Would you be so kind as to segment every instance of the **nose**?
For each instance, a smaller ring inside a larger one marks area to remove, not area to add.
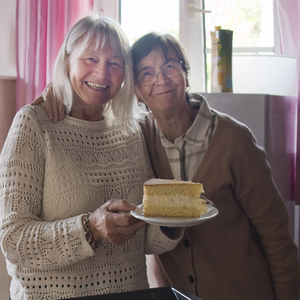
[[[102,78],[107,78],[109,75],[108,67],[106,63],[102,62],[98,62],[95,66],[93,72],[93,73],[95,76],[104,79]]]
[[[156,73],[156,84],[163,84],[168,81],[170,81],[170,79],[164,75],[165,74],[161,71],[160,71]]]

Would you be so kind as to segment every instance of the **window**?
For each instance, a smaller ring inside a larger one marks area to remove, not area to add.
[[[179,0],[153,0],[149,1],[133,0],[125,0],[121,1],[120,20],[122,27],[129,39],[131,44],[143,35],[149,32],[156,31],[162,33],[167,33],[171,34],[177,38],[179,38]]]
[[[270,53],[274,53],[274,31],[273,8],[273,0],[254,0],[250,1],[240,0],[228,0],[224,1],[218,0],[205,0],[205,8],[213,13],[205,14],[205,24],[206,42],[207,48],[210,48],[211,41],[210,38],[210,31],[214,31],[214,26],[222,26],[223,29],[229,29],[234,31],[233,36],[233,53],[262,53],[266,52]]]
[[[215,31],[215,26],[220,26],[224,29],[228,29],[233,31],[233,47],[232,51],[234,56],[249,54],[255,55],[274,54],[275,50],[274,25],[274,15],[273,0],[254,0],[250,1],[238,0],[229,0],[225,1],[217,0],[205,0],[205,9],[213,12],[205,15],[205,19],[206,55],[206,66],[207,81],[206,85],[207,91],[211,90],[210,84],[211,70],[211,31]]]
[[[149,1],[131,0],[120,0],[120,22],[131,43],[133,43],[136,39],[150,31],[157,31],[163,33],[168,33],[173,35],[180,40],[186,49],[191,67],[189,78],[190,86],[194,88],[195,91],[204,91],[205,73],[204,51],[202,35],[201,32],[199,35],[199,28],[203,28],[201,20],[197,17],[190,21],[188,19],[188,6],[186,0],[153,0]]]
[[[190,62],[191,68],[189,79],[192,91],[198,91],[202,92],[209,91],[211,58],[210,57],[210,31],[213,31],[215,26],[222,26],[223,29],[228,29],[233,30],[233,54],[236,55],[255,53],[260,55],[276,53],[277,47],[276,21],[274,11],[277,7],[273,6],[274,0],[255,0],[251,1],[239,0],[155,0],[148,1],[134,0],[107,0],[105,1],[95,0],[95,3],[99,2],[98,7],[103,15],[106,11],[105,6],[108,5],[111,10],[111,3],[114,3],[115,10],[118,10],[118,17],[121,24],[131,43],[133,43],[140,36],[150,31],[166,32],[171,34],[180,39],[185,48]],[[192,12],[192,7],[200,9],[204,8],[212,13],[206,13]]]

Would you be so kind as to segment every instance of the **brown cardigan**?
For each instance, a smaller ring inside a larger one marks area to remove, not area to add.
[[[193,181],[203,183],[206,197],[214,202],[219,211],[219,215],[214,219],[188,229],[179,245],[172,251],[151,258],[148,262],[148,269],[155,277],[155,282],[150,281],[150,285],[159,286],[171,285],[179,286],[205,300],[274,300],[296,300],[299,292],[300,278],[299,263],[297,259],[297,246],[293,243],[288,226],[288,214],[285,206],[272,178],[265,151],[257,145],[251,132],[247,127],[226,115],[216,112],[218,116],[218,126]],[[146,122],[141,125],[144,133],[153,169],[157,178],[173,178],[166,154],[156,133],[153,117],[150,113]]]

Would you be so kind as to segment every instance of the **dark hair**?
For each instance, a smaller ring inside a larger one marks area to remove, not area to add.
[[[187,75],[190,68],[184,48],[176,38],[169,34],[160,34],[155,32],[151,32],[143,36],[136,41],[131,47],[132,58],[135,77],[137,76],[136,71],[137,64],[145,57],[149,54],[156,49],[161,49],[166,59],[167,58],[169,47],[172,47],[176,53],[184,71]]]

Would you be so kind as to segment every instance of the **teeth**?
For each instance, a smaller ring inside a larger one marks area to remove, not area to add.
[[[87,85],[94,88],[100,88],[105,89],[109,86],[106,85],[103,85],[92,82],[86,82]]]

